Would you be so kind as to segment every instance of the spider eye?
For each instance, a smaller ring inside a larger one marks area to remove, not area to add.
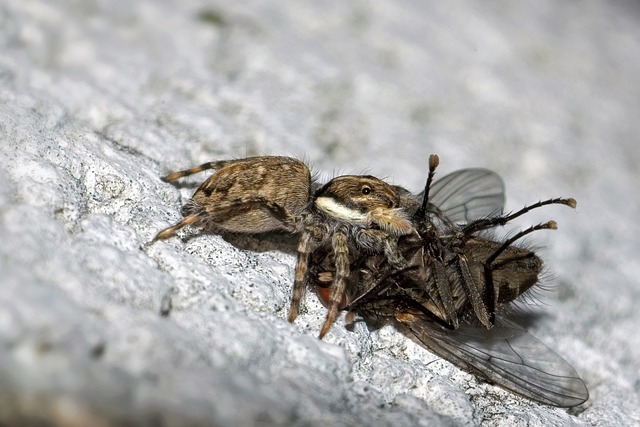
[[[362,194],[367,195],[371,193],[372,189],[368,186],[363,186],[361,190]]]

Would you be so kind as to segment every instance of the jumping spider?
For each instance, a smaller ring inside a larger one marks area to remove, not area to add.
[[[279,230],[300,234],[291,304],[288,319],[292,323],[297,316],[300,303],[309,280],[310,254],[322,247],[329,247],[333,255],[334,277],[328,299],[328,312],[320,333],[320,339],[327,333],[338,314],[340,303],[344,298],[352,260],[365,255],[382,254],[396,269],[405,265],[396,245],[399,236],[415,233],[414,226],[402,203],[397,188],[373,176],[348,175],[337,177],[312,192],[313,183],[308,167],[300,161],[289,157],[265,156],[234,160],[209,162],[187,170],[175,172],[164,177],[164,181],[171,181],[209,169],[217,170],[196,191],[190,201],[182,207],[183,220],[159,232],[152,241],[170,238],[181,228],[188,225],[201,226],[214,232],[255,233]]]

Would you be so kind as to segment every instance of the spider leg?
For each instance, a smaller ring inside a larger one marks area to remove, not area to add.
[[[280,222],[287,231],[295,232],[297,222],[294,216],[289,213],[286,209],[277,203],[260,197],[248,199],[240,201],[235,201],[214,206],[207,206],[206,211],[207,221],[214,223],[219,223],[249,211],[261,209],[265,210],[275,219]]]
[[[336,271],[331,293],[329,300],[328,312],[326,318],[319,335],[320,339],[324,337],[331,327],[338,315],[340,302],[343,300],[350,271],[348,254],[347,237],[343,231],[337,231],[334,235],[332,241],[332,245],[335,256],[335,263]]]
[[[152,239],[150,243],[153,243],[158,240],[163,240],[167,239],[171,237],[180,229],[188,225],[191,225],[198,222],[202,221],[202,213],[198,214],[192,214],[187,216],[181,221],[177,223],[158,232],[156,236]]]
[[[189,169],[172,172],[161,179],[166,182],[175,181],[175,180],[211,169],[219,169],[229,164],[234,162],[234,160],[224,160],[222,161],[214,161],[205,163],[194,167]]]
[[[294,285],[292,291],[292,295],[291,304],[288,316],[288,321],[293,322],[297,317],[299,310],[300,302],[305,292],[309,265],[310,255],[313,245],[313,235],[311,230],[305,229],[303,232],[297,248],[297,259],[295,271]]]

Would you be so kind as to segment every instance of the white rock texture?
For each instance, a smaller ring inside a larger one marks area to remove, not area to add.
[[[640,8],[636,2],[506,2],[421,1],[369,2],[204,1],[6,0],[0,4],[0,365],[0,425],[104,426],[109,425],[306,425],[485,425],[489,426],[636,425],[640,422],[640,262],[640,148]],[[283,237],[224,239],[212,234],[145,245],[158,230],[180,219],[179,210],[202,177],[195,176],[180,188],[159,181],[165,173],[211,160],[262,154],[284,154],[306,159],[323,180],[339,173],[371,173],[416,191],[422,187],[429,152],[441,155],[440,174],[464,167],[486,167],[497,171],[507,182],[508,210],[551,196],[573,196],[579,201],[577,211],[555,206],[529,214],[516,227],[554,218],[561,228],[555,232],[539,232],[529,239],[546,259],[548,292],[542,292],[530,330],[573,364],[590,388],[591,400],[572,411],[539,405],[487,384],[443,361],[389,327],[371,333],[361,323],[350,333],[339,323],[322,342],[316,338],[325,310],[310,293],[296,324],[286,322],[294,262],[290,241]],[[169,296],[173,304],[169,317],[159,315]]]

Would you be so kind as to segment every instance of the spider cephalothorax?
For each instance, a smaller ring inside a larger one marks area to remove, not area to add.
[[[279,230],[300,234],[293,292],[289,320],[295,320],[309,276],[309,254],[320,247],[328,245],[333,255],[335,275],[326,319],[319,336],[324,336],[337,316],[339,303],[345,293],[351,257],[361,254],[384,254],[394,266],[401,266],[403,261],[396,247],[397,237],[414,231],[409,215],[401,205],[401,198],[394,187],[376,177],[353,175],[336,177],[314,192],[310,171],[303,162],[289,157],[264,156],[235,160],[210,162],[190,169],[169,174],[163,179],[170,181],[209,169],[217,169],[196,191],[191,199],[182,209],[184,220],[159,232],[153,240],[169,239],[179,229],[188,225],[202,226],[215,232],[256,233]]]
[[[328,313],[319,337],[324,336],[338,315],[339,305],[346,291],[350,269],[351,257],[358,257],[360,253],[369,254],[383,253],[393,265],[400,267],[403,261],[398,252],[396,244],[398,236],[412,233],[414,229],[407,212],[400,205],[400,200],[393,186],[375,177],[348,175],[335,178],[315,192],[308,210],[303,216],[304,227],[298,248],[298,255],[289,320],[293,321],[297,316],[299,305],[308,281],[310,253],[322,247],[330,247],[335,268],[335,274],[328,302]]]

